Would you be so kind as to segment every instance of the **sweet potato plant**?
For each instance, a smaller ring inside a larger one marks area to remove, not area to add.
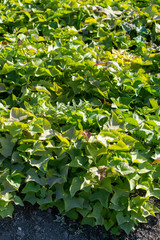
[[[107,230],[111,229],[114,234],[119,234],[122,229],[128,234],[136,224],[146,222],[146,217],[159,211],[151,199],[160,199],[160,55],[160,1],[139,0],[80,0],[3,0],[0,4],[0,150],[0,218],[12,216],[15,204],[23,205],[27,201],[34,205],[38,203],[41,209],[57,207],[61,213],[84,224],[94,225],[103,225]]]

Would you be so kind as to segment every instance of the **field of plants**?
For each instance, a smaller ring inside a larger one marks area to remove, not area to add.
[[[3,0],[0,4],[0,170],[0,218],[12,216],[15,204],[23,206],[25,202],[38,203],[41,209],[57,207],[60,213],[77,220],[80,224],[103,225],[107,231],[111,229],[112,233],[118,235],[123,229],[128,235],[135,225],[147,222],[146,217],[160,211],[154,204],[154,199],[160,200],[160,34],[160,0],[151,1],[147,0],[77,0]]]

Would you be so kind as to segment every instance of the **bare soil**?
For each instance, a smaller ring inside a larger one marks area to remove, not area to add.
[[[108,232],[101,226],[94,227],[86,226],[80,226],[78,222],[70,220],[59,214],[56,209],[40,210],[37,206],[33,206],[28,204],[24,206],[26,207],[15,206],[15,209],[12,220],[11,218],[0,219],[0,240],[160,240],[160,214],[157,214],[156,218],[151,216],[148,218],[148,222],[144,224],[140,224],[135,231],[130,233],[128,236],[122,231],[120,236],[113,235],[110,231]]]

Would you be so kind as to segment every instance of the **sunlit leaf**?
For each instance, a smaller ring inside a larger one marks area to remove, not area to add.
[[[27,111],[21,108],[12,108],[10,112],[10,119],[14,121],[21,121],[27,118],[28,118],[29,114]]]
[[[119,140],[116,144],[110,145],[109,148],[110,150],[119,151],[128,151],[131,149],[128,147],[127,146],[122,140]]]
[[[151,163],[153,164],[160,163],[160,159],[156,159]]]
[[[47,94],[51,95],[51,94],[45,87],[41,86],[37,86],[34,88],[38,91],[47,93]]]
[[[38,167],[36,168],[40,169],[40,171],[45,172],[47,172],[47,168],[48,162],[50,158],[50,155],[46,155],[48,154],[44,155],[38,160],[32,159],[31,157],[30,162],[30,164],[33,166]]]
[[[8,73],[13,71],[14,69],[14,65],[8,65],[6,62],[3,66],[2,70],[0,70],[0,75],[4,74],[8,74]]]
[[[82,183],[83,181],[84,180],[80,177],[75,177],[74,179],[73,177],[72,183],[70,187],[70,192],[72,198],[78,190],[79,192]]]

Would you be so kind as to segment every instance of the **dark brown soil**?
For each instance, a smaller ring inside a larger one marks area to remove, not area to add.
[[[36,206],[27,205],[24,207],[17,206],[16,205],[12,220],[11,218],[0,219],[0,240],[160,240],[160,215],[158,213],[156,218],[151,216],[148,218],[148,223],[139,225],[133,233],[132,231],[128,237],[123,231],[119,237],[115,236],[110,232],[106,232],[104,228],[100,226],[93,228],[89,226],[80,226],[76,221],[72,221],[63,217],[64,216],[59,215],[56,209],[50,209],[43,211]]]

